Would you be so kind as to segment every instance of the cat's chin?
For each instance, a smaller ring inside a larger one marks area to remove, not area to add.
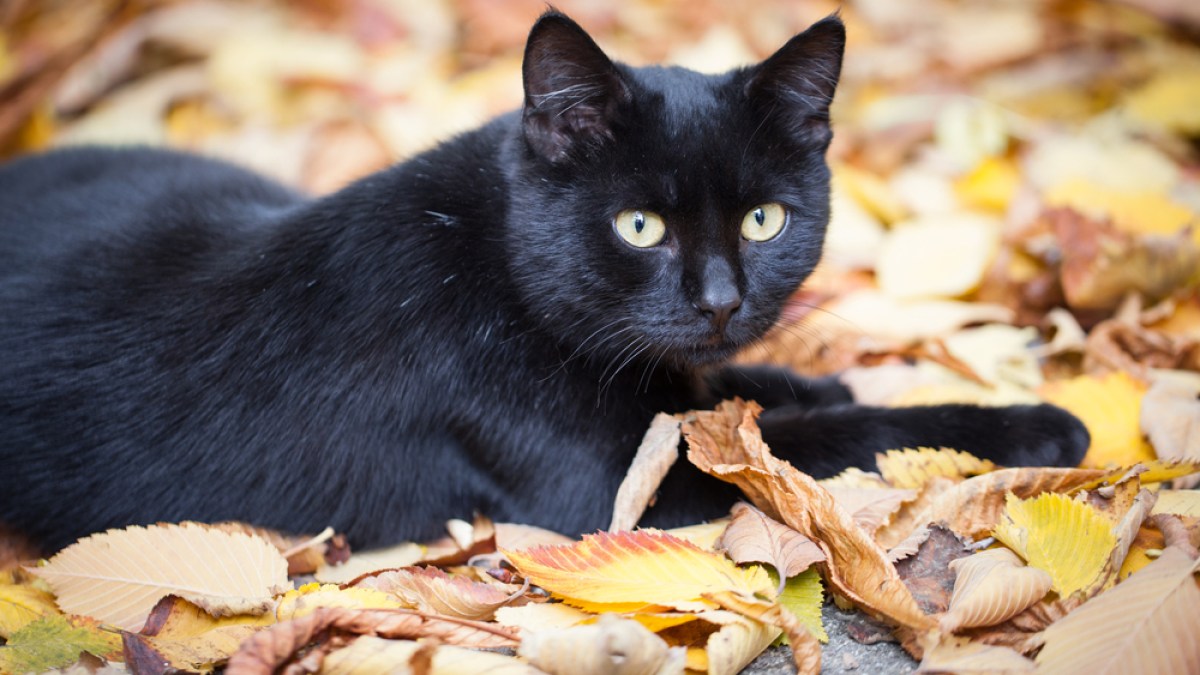
[[[730,340],[721,340],[678,347],[673,349],[669,352],[671,360],[678,366],[687,369],[701,368],[715,365],[727,361],[740,351],[744,345]]]

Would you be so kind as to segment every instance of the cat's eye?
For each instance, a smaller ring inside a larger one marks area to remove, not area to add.
[[[666,232],[664,221],[660,216],[652,212],[639,210],[627,210],[619,212],[614,220],[614,227],[620,237],[633,246],[641,248],[647,248],[657,245],[664,239]]]
[[[781,232],[787,220],[787,215],[783,206],[777,203],[767,203],[754,208],[744,216],[741,227],[741,233],[744,238],[751,241],[762,242],[772,239]]]

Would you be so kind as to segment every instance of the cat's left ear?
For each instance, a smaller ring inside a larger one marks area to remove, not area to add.
[[[831,136],[829,124],[829,110],[840,74],[845,43],[845,28],[840,18],[835,14],[819,21],[802,33],[795,36],[767,60],[752,69],[744,90],[748,98],[764,103],[764,109],[772,110],[801,141],[828,143]]]
[[[559,162],[568,157],[575,148],[613,139],[613,126],[621,106],[630,100],[631,95],[628,87],[612,62],[581,27],[563,14],[551,11],[543,15],[532,28],[526,46],[523,65],[525,96],[523,119],[525,137],[534,152],[552,162]]]

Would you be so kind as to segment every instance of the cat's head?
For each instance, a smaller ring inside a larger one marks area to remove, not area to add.
[[[659,359],[680,368],[720,361],[763,335],[778,319],[783,304],[818,263],[829,216],[829,172],[824,156],[830,141],[829,107],[840,71],[845,29],[837,16],[824,19],[792,39],[763,63],[713,76],[673,67],[634,68],[611,61],[579,26],[561,14],[549,12],[534,25],[526,47],[523,71],[525,98],[520,136],[513,139],[512,198],[505,230],[511,268],[532,313],[567,346],[601,359]]]

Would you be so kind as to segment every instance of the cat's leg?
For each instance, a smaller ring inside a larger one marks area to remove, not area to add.
[[[787,369],[769,366],[731,366],[724,367],[708,376],[709,392],[715,399],[713,403],[736,396],[759,403],[765,409],[794,405],[810,408],[854,403],[851,390],[834,377],[810,378],[801,376]]]
[[[893,408],[844,405],[824,408],[782,407],[764,411],[759,420],[764,439],[777,456],[786,459],[802,470],[818,476],[834,475],[850,465],[870,470],[875,469],[875,454],[891,449],[926,447],[946,447],[964,451],[1006,466],[1076,466],[1081,460],[1090,442],[1088,431],[1080,421],[1062,409],[1049,405],[998,407],[963,405]]]

